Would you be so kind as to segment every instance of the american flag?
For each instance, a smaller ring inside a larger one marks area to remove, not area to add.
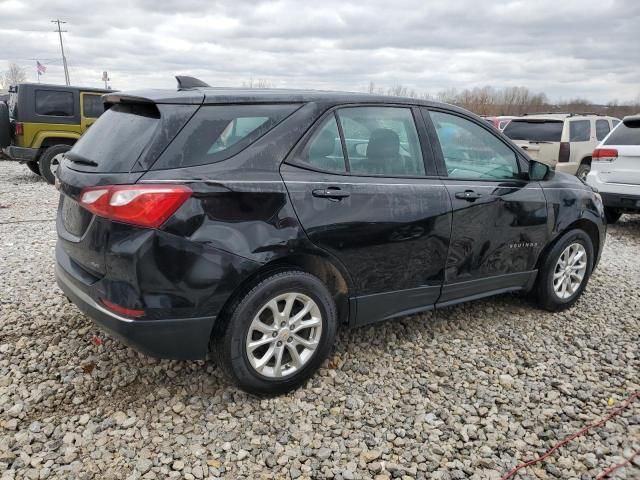
[[[40,74],[46,73],[46,67],[43,65],[38,61],[37,62],[37,71],[38,75],[42,75]]]

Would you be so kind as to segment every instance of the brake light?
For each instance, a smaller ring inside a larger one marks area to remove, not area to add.
[[[24,133],[24,124],[21,122],[16,122],[15,125],[15,135],[23,135]]]
[[[561,142],[560,144],[558,162],[569,162],[570,158],[570,143],[568,142]]]
[[[118,185],[114,186],[102,186],[85,188],[80,193],[80,205],[96,215],[116,221],[149,228],[159,228],[191,195],[193,190],[183,185]]]
[[[599,161],[612,162],[616,160],[618,156],[618,152],[616,149],[608,148],[598,148],[593,151],[592,156],[592,161]]]
[[[125,307],[119,305],[103,298],[102,297],[101,301],[105,307],[114,312],[123,315],[130,317],[139,317],[144,315],[145,311],[142,309],[132,309]]]

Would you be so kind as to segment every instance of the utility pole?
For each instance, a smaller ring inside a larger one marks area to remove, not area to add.
[[[66,85],[68,86],[70,85],[70,81],[67,62],[64,50],[62,37],[62,33],[67,31],[65,30],[61,30],[61,24],[65,24],[65,22],[58,19],[50,21],[56,23],[58,28],[56,29],[59,34],[60,44],[61,50],[64,69]]]

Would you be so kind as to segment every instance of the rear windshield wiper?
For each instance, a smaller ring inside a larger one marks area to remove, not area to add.
[[[73,163],[90,166],[98,166],[98,163],[94,161],[78,155],[76,154],[71,153],[67,153],[64,158],[66,158]]]

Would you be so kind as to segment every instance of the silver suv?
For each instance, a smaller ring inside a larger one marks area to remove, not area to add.
[[[585,180],[591,168],[592,153],[595,148],[619,122],[618,118],[593,114],[547,113],[536,113],[513,119],[502,132],[510,138],[532,158],[545,163],[559,171],[573,175]]]

